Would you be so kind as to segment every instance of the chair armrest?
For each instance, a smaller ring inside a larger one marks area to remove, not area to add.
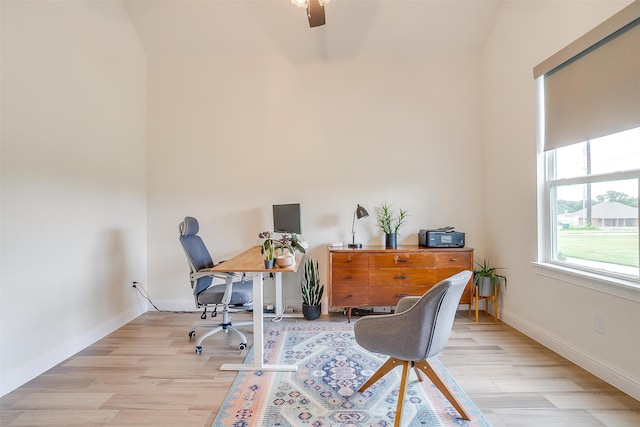
[[[213,272],[208,268],[190,274],[192,279],[192,280],[196,280],[202,277],[209,277],[207,276],[219,278],[225,280],[230,277],[237,277],[237,273],[225,272]]]
[[[245,276],[245,273],[234,272],[230,271],[216,271],[213,277],[217,277],[225,279],[229,277],[235,278],[239,278],[243,280],[244,280]],[[227,260],[223,260],[219,262],[214,264],[214,268],[225,262]],[[204,271],[206,270],[202,270],[200,271]]]

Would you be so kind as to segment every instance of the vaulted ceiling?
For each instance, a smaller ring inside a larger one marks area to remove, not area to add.
[[[293,63],[319,59],[334,60],[363,55],[415,55],[437,53],[476,52],[483,47],[502,1],[491,0],[333,0],[325,6],[326,26],[309,28],[305,10],[292,5],[289,0],[125,0],[125,4],[140,39],[148,55],[207,55],[256,56],[278,52]]]

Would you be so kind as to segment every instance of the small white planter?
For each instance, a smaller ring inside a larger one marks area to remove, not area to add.
[[[284,268],[289,267],[295,263],[295,258],[293,255],[289,254],[290,255],[281,255],[276,257],[276,264],[280,267]]]

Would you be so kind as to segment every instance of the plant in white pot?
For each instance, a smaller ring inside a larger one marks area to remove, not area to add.
[[[497,270],[502,270],[502,267],[491,267],[488,261],[485,258],[481,264],[476,261],[476,267],[474,270],[474,286],[476,287],[475,291],[482,297],[486,297],[494,295],[497,297],[499,294],[501,285],[503,282],[506,289],[507,284],[507,280],[506,276],[497,273]]]
[[[407,221],[407,211],[400,209],[396,215],[391,205],[390,205],[385,202],[379,210],[378,213],[378,222],[381,230],[385,235],[385,247],[389,249],[397,249],[397,237],[400,227]]]
[[[308,320],[315,320],[321,315],[321,302],[324,290],[324,285],[321,284],[319,274],[319,267],[318,262],[310,258],[305,263],[303,277],[301,281],[301,288],[303,303],[302,309],[304,317]]]
[[[280,267],[289,267],[295,263],[295,252],[298,251],[305,254],[305,250],[298,239],[296,234],[289,235],[287,234],[282,234],[281,238],[275,241],[275,249],[279,251],[276,257],[276,264]]]

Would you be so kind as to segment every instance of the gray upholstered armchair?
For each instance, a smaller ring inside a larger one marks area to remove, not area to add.
[[[227,332],[231,331],[240,337],[241,341],[239,347],[242,351],[247,345],[246,337],[242,332],[233,327],[229,313],[231,305],[241,309],[252,309],[253,287],[251,280],[245,280],[242,276],[238,281],[238,276],[231,273],[224,274],[211,272],[211,268],[215,265],[210,254],[201,238],[197,234],[199,230],[198,221],[192,217],[186,217],[179,225],[180,234],[179,239],[187,256],[190,269],[189,277],[197,308],[204,308],[201,319],[206,319],[206,308],[212,308],[212,317],[217,315],[217,309],[222,308],[222,320],[218,323],[198,323],[197,327],[210,329],[199,338],[196,343],[196,352],[201,353],[203,340],[220,331]],[[195,325],[189,333],[189,338],[194,338],[196,334],[196,329]],[[214,277],[224,280],[225,284],[213,284]],[[252,322],[236,323],[236,326],[251,325]]]
[[[430,365],[428,359],[436,355],[442,350],[449,338],[458,304],[465,287],[472,277],[472,272],[464,271],[440,282],[420,297],[404,297],[398,303],[394,314],[364,317],[358,320],[354,325],[354,332],[357,343],[369,351],[390,356],[388,360],[377,370],[367,382],[360,387],[359,392],[364,391],[391,370],[399,365],[403,367],[400,389],[394,426],[400,426],[404,396],[407,382],[412,366],[415,370],[418,378],[422,382],[420,371],[424,373],[450,402],[465,420],[469,420],[469,416]]]

